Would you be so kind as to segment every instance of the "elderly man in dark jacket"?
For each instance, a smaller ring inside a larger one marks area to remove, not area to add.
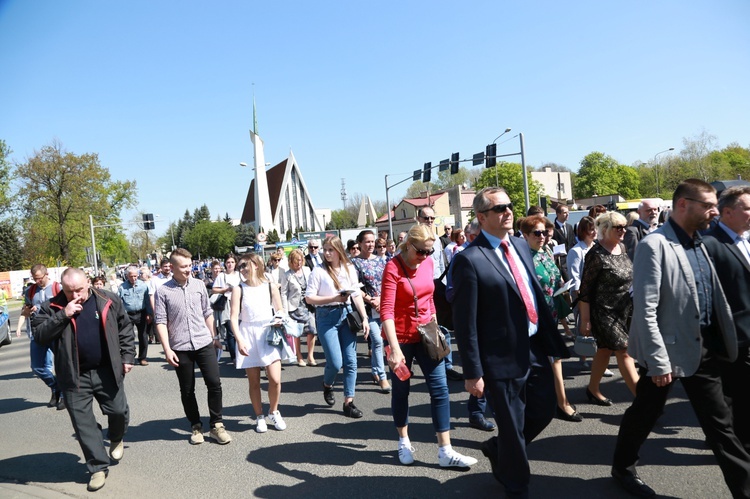
[[[88,491],[95,491],[104,486],[111,458],[118,461],[122,458],[124,446],[122,440],[128,424],[128,406],[123,384],[124,375],[131,370],[134,360],[134,332],[130,321],[118,296],[106,290],[92,288],[81,269],[69,268],[62,273],[62,292],[43,304],[32,320],[35,335],[34,340],[42,344],[55,344],[55,367],[59,385],[64,394],[69,414],[84,455],[91,476],[88,486]],[[108,456],[93,410],[92,402],[95,397],[109,421],[110,452]]]

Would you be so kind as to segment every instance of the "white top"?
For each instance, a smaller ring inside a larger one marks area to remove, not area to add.
[[[574,245],[567,254],[567,265],[570,277],[574,282],[571,289],[574,291],[578,291],[580,286],[585,257],[590,248],[586,244],[583,240]]]
[[[236,271],[231,274],[226,274],[225,272],[221,272],[217,277],[212,287],[214,288],[223,288],[227,287],[227,284],[231,284],[233,286],[239,286],[241,281],[240,273]],[[230,291],[225,293],[227,300],[231,301],[232,292]]]
[[[358,285],[358,276],[355,267],[351,264],[345,264],[340,267],[339,273],[337,277],[341,287],[337,290],[333,281],[324,267],[320,266],[316,266],[313,270],[308,280],[305,296],[319,296],[323,297],[336,295],[342,290],[351,289]],[[352,294],[352,296],[359,296],[361,292],[357,289]]]

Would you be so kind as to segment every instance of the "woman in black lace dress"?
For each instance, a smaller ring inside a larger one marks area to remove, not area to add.
[[[608,212],[597,217],[596,224],[599,239],[592,249],[586,254],[579,294],[580,329],[583,336],[593,335],[597,342],[598,350],[592,362],[591,375],[586,394],[592,403],[604,406],[612,405],[612,401],[601,394],[600,381],[608,365],[611,354],[615,354],[620,372],[631,393],[635,394],[635,389],[638,378],[633,359],[627,353],[629,324],[633,309],[630,291],[632,280],[632,264],[622,243],[627,220],[618,212]]]

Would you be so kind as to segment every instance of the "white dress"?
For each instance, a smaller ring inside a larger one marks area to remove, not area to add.
[[[266,340],[266,328],[262,326],[272,320],[274,315],[271,305],[269,283],[264,283],[258,286],[249,286],[242,282],[241,286],[242,292],[241,307],[239,317],[239,335],[248,348],[248,356],[243,356],[237,346],[236,357],[236,367],[240,369],[267,366],[278,360],[282,359],[281,350],[268,344]]]

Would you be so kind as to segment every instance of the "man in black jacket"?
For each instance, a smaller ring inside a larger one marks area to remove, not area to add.
[[[133,327],[118,296],[104,289],[92,289],[83,270],[68,267],[62,274],[62,291],[49,301],[44,303],[33,318],[34,342],[55,345],[55,368],[59,385],[64,394],[69,414],[91,475],[87,490],[96,491],[104,486],[111,458],[118,462],[122,457],[124,447],[122,442],[128,423],[128,406],[123,384],[124,375],[132,369],[135,354]],[[102,411],[108,416],[110,445],[110,451],[108,456],[91,403],[95,397]]]
[[[576,243],[576,235],[572,226],[567,221],[569,217],[569,207],[563,204],[559,204],[556,208],[556,217],[554,225],[553,239],[559,244],[564,244],[566,254]],[[569,277],[567,267],[566,255],[559,255],[556,259],[556,263],[560,269],[563,279],[568,281]]]
[[[639,204],[637,211],[639,216],[626,230],[623,241],[626,247],[627,253],[631,260],[634,261],[635,249],[640,240],[652,231],[656,229],[658,225],[659,209],[658,201],[651,199],[643,199]]]
[[[750,392],[747,388],[747,381],[750,377],[750,247],[746,235],[750,228],[750,187],[746,186],[730,187],[721,194],[718,206],[721,217],[719,223],[709,231],[703,241],[712,259],[723,288],[734,319],[738,343],[738,358],[734,363],[723,362],[721,375],[725,397],[730,398],[735,432],[746,451],[750,452]]]

